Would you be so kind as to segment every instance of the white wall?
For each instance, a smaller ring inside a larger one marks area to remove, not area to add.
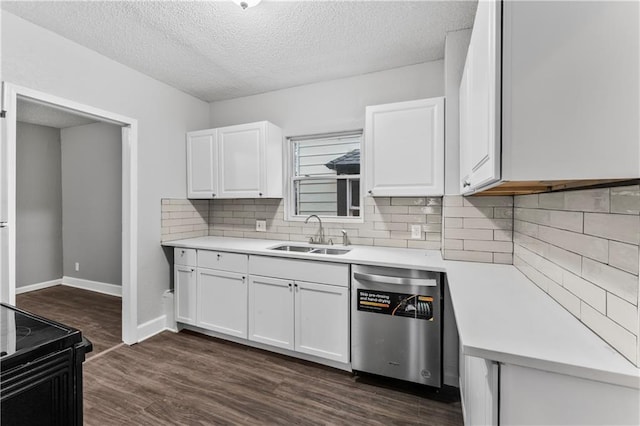
[[[186,198],[185,132],[209,127],[208,104],[168,86],[51,32],[3,11],[1,26],[2,55],[1,76],[3,80],[137,119],[139,124],[138,201],[138,323],[143,323],[162,315],[162,294],[170,285],[170,265],[160,245],[160,212],[161,198]]]
[[[471,35],[471,29],[448,32],[445,41],[445,58],[444,62],[445,74],[445,95],[446,99],[445,108],[445,195],[460,195],[459,185],[460,180],[459,131],[459,87],[464,68]]]
[[[285,136],[290,136],[360,129],[364,128],[365,106],[440,96],[444,96],[444,60],[435,61],[347,78],[296,87],[245,97],[211,103],[210,127],[217,127],[263,120],[269,120],[283,129]]]
[[[103,122],[61,129],[62,181],[63,273],[65,277],[71,277],[111,284],[121,285],[122,269],[122,140],[121,127]],[[79,271],[75,271],[75,262],[79,263]]]
[[[16,132],[16,188],[17,192],[16,209],[17,214],[16,227],[16,288],[62,278],[62,214],[60,129],[18,122]]]

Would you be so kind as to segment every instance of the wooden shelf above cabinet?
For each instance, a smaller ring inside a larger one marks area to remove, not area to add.
[[[523,195],[566,190],[584,189],[602,186],[611,186],[617,184],[637,184],[640,180],[616,179],[591,179],[589,180],[552,180],[530,181],[520,181],[502,182],[488,189],[480,190],[472,195],[477,196],[515,195]]]

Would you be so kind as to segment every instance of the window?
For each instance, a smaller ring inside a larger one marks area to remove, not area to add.
[[[360,167],[360,152],[362,131],[348,133],[328,134],[289,138],[290,185],[288,218],[305,217],[314,214],[324,218],[359,218],[361,214]]]

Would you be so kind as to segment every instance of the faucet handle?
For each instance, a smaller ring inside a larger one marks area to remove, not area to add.
[[[313,236],[310,236],[309,239],[309,243],[312,244],[314,243],[314,239]]]

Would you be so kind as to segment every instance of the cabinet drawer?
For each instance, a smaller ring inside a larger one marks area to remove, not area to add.
[[[349,285],[349,265],[319,261],[295,260],[261,256],[250,256],[249,269],[251,275],[256,275],[286,279],[320,283],[348,287]]]
[[[197,263],[198,267],[208,268],[213,269],[233,272],[246,273],[248,269],[248,256],[242,254],[204,250],[198,250],[197,259],[198,259]]]
[[[174,263],[178,265],[191,266],[196,266],[196,249],[189,249],[176,247],[174,250]]]

